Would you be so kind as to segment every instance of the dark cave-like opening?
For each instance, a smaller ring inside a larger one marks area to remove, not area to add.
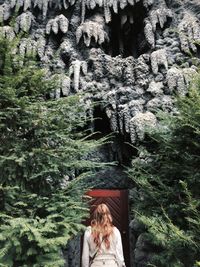
[[[196,57],[199,58],[200,58],[200,45],[198,44],[196,44],[197,51],[196,52]]]
[[[57,49],[55,50],[59,49],[60,45],[62,42],[62,40],[65,35],[60,29],[57,34],[56,34],[52,32],[51,32],[49,36],[48,43],[50,42],[52,46],[53,44],[54,49]]]
[[[96,133],[93,137],[97,138],[104,137],[111,134],[108,144],[106,144],[106,151],[108,151],[112,152],[107,154],[113,155],[111,159],[108,160],[112,161],[116,161],[121,165],[126,166],[130,166],[132,158],[137,155],[138,151],[131,144],[131,142],[129,134],[124,134],[116,133],[112,132],[110,125],[110,121],[107,116],[105,112],[100,106],[96,106],[94,109],[93,115],[95,119],[94,120],[93,128]]]
[[[149,46],[145,38],[144,33],[144,20],[147,15],[147,11],[141,2],[134,5],[134,7],[128,6],[123,10],[122,10],[117,14],[112,13],[112,19],[109,24],[110,30],[110,38],[111,42],[108,49],[108,53],[112,55],[113,57],[118,55],[122,55],[124,57],[132,56],[136,58],[149,50]]]
[[[108,118],[106,114],[99,105],[94,108],[93,114],[94,120],[94,131],[97,132],[102,135],[106,135],[111,133],[110,123]]]
[[[70,64],[70,55],[67,53],[62,53],[61,55],[61,59],[62,59],[66,66],[66,68],[69,68]]]

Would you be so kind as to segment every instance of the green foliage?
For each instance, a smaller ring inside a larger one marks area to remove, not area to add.
[[[48,76],[48,72],[44,69],[40,68],[34,58],[26,58],[22,64],[17,64],[22,62],[13,52],[18,42],[9,43],[4,40],[0,40],[0,163],[0,266],[36,266],[52,266],[56,267],[63,266],[62,252],[61,248],[75,235],[83,229],[82,220],[87,214],[87,209],[82,196],[88,185],[84,183],[84,178],[88,173],[103,165],[87,159],[87,155],[106,140],[95,141],[87,138],[87,133],[84,129],[87,122],[86,112],[79,96],[72,96],[56,100],[49,98],[49,93],[56,88],[56,81],[52,81]],[[65,187],[62,180],[65,179]]]
[[[200,74],[193,83],[188,95],[177,99],[177,110],[176,114],[160,114],[160,126],[155,129],[149,130],[149,142],[148,147],[151,147],[151,151],[144,148],[140,153],[144,156],[133,160],[132,168],[129,170],[129,174],[136,184],[138,188],[138,193],[135,201],[136,205],[135,207],[136,217],[145,225],[152,244],[158,248],[160,252],[155,256],[149,266],[169,267],[182,266],[198,266],[200,258],[200,176]]]
[[[67,241],[73,236],[83,229],[81,222],[82,219],[87,210],[80,202],[80,196],[77,196],[77,192],[72,194],[72,188],[55,190],[50,197],[46,197],[35,194],[28,193],[27,191],[23,191],[19,188],[3,187],[4,201],[6,206],[0,214],[1,229],[0,236],[0,243],[2,246],[0,250],[0,263],[4,264],[7,266],[63,266],[61,247],[66,245]]]

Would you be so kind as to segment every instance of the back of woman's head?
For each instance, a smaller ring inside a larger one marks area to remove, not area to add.
[[[95,210],[93,215],[93,219],[91,222],[92,230],[92,234],[94,241],[98,248],[99,247],[100,247],[101,242],[100,239],[100,235],[102,235],[103,241],[105,244],[106,248],[109,248],[110,246],[110,242],[109,238],[113,232],[113,228],[112,217],[109,209],[107,205],[103,203],[103,204],[98,205]]]

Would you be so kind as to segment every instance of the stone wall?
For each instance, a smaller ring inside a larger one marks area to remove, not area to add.
[[[91,131],[101,130],[103,134],[115,133],[113,144],[96,152],[101,160],[118,161],[118,166],[99,174],[95,179],[100,179],[100,185],[105,188],[133,188],[127,177],[122,174],[123,166],[130,164],[131,156],[137,152],[129,147],[126,142],[137,145],[145,139],[145,127],[158,125],[156,111],[174,112],[175,94],[186,95],[191,77],[195,74],[200,63],[200,0],[0,0],[0,21],[4,23],[0,28],[0,34],[11,41],[19,32],[23,36],[15,52],[20,53],[22,60],[18,63],[23,64],[23,58],[26,54],[34,52],[42,66],[46,68],[49,76],[54,76],[58,81],[58,86],[51,94],[51,98],[58,98],[78,93],[84,93],[84,100],[89,117],[102,117],[101,122],[91,124]],[[148,243],[145,239],[145,233],[140,231],[134,219],[130,224],[131,242],[131,257],[135,267],[145,266],[145,262],[152,252]],[[73,250],[68,247],[66,257],[70,267],[78,265],[72,262],[75,258]],[[91,105],[93,101],[99,101],[98,109]],[[74,248],[79,254],[79,248]]]
[[[86,0],[82,1],[70,0],[0,0],[0,20],[4,21],[4,25],[0,30],[0,34],[11,40],[18,33],[26,33],[19,44],[18,51],[23,58],[25,54],[35,51],[42,65],[46,67],[50,74],[58,74],[55,78],[59,80],[58,87],[50,96],[57,98],[80,92],[85,92],[85,103],[88,108],[88,113],[92,115],[91,101],[96,100],[102,101],[101,107],[109,120],[111,131],[125,135],[129,135],[133,144],[144,139],[145,126],[157,124],[156,113],[158,109],[173,111],[174,93],[186,94],[190,78],[196,71],[199,64],[200,49],[199,45],[200,37],[199,6],[198,1],[175,0],[171,1],[159,0]],[[11,28],[9,24],[15,11],[17,15]]]

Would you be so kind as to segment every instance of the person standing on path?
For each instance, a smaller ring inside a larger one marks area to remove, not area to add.
[[[91,222],[91,226],[88,226],[85,231],[84,236],[82,256],[82,267],[125,267],[123,251],[120,231],[114,226],[112,222],[113,220],[109,209],[106,204],[100,204],[95,209],[93,218]]]

